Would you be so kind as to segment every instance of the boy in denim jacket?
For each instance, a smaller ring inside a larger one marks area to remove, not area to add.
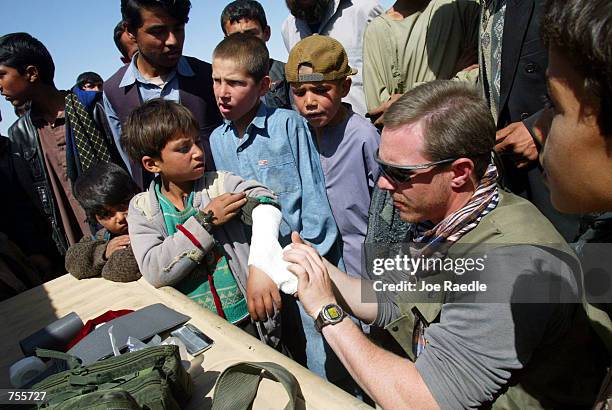
[[[235,33],[222,40],[213,52],[213,86],[218,107],[225,120],[210,136],[211,149],[217,168],[230,171],[243,177],[259,180],[277,194],[283,217],[280,229],[280,243],[285,246],[291,242],[290,233],[295,230],[329,260],[341,261],[341,242],[326,194],[324,178],[318,154],[305,120],[294,111],[269,107],[261,100],[270,87],[269,68],[269,56],[266,46],[260,39],[247,34]],[[313,371],[323,377],[329,376],[327,369],[335,369],[340,366],[338,361],[330,365],[327,361],[322,337],[314,329],[314,322],[305,313],[298,302],[300,317],[284,315],[283,327],[294,325],[295,329],[285,340],[295,359],[305,364]],[[269,277],[258,272],[258,280],[250,282],[255,286],[248,289],[251,315],[254,319],[263,320],[281,306],[278,287]],[[295,299],[284,297],[282,303],[295,307]],[[303,330],[306,340],[298,340]],[[288,311],[286,305],[282,312]]]

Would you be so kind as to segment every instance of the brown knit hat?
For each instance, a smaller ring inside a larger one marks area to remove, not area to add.
[[[344,48],[340,42],[328,36],[318,35],[316,34],[303,39],[292,48],[289,54],[288,60],[285,66],[285,73],[287,82],[309,82],[338,80],[357,73],[357,70],[350,67],[348,63],[348,57]],[[312,67],[313,74],[299,74],[299,66],[306,64]]]

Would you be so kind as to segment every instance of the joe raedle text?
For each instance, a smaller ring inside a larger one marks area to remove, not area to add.
[[[416,282],[417,283],[406,280],[395,283],[388,283],[381,280],[377,280],[372,283],[373,291],[380,292],[433,292],[431,291],[438,292],[442,291],[447,292],[487,292],[487,284],[481,282],[477,280],[465,283],[456,283],[450,280],[446,280],[441,283],[430,283],[423,280]]]
[[[477,279],[480,272],[484,271],[487,258],[486,254],[479,257],[454,258],[442,257],[428,257],[420,256],[414,257],[404,254],[389,258],[377,258],[372,260],[372,275],[379,277],[372,281],[372,289],[377,292],[487,292],[488,285]],[[470,273],[474,273],[476,277],[468,278]],[[443,272],[447,275],[438,275]]]

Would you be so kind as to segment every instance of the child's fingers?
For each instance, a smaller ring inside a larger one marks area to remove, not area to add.
[[[260,315],[266,310],[263,308],[263,304],[262,301],[260,297],[249,297],[247,303],[247,309],[252,319],[259,321],[260,319]]]
[[[255,308],[255,299],[253,298],[247,298],[247,309],[252,319],[257,320],[258,320],[258,317],[257,312]]]
[[[264,294],[263,298],[265,310],[267,314],[266,318],[262,319],[263,320],[264,320],[268,317],[272,317],[274,314],[274,307],[273,300],[270,294],[269,293],[265,294]]]
[[[225,208],[224,208],[226,212],[236,212],[239,210],[246,204],[247,200],[243,198],[227,204],[226,203]]]
[[[245,198],[247,193],[243,192],[238,192],[240,193],[226,193],[222,195],[219,197],[223,202],[226,205],[233,202],[239,201]]]
[[[256,297],[255,300],[254,307],[256,316],[256,320],[263,321],[265,321],[267,317],[265,303],[262,297]]]
[[[237,212],[232,212],[230,213],[226,213],[225,216],[224,221],[226,222],[234,218],[237,214]]]
[[[121,236],[122,237],[118,237],[114,238],[110,241],[109,242],[107,246],[111,248],[112,249],[120,247],[124,247],[128,245],[129,245],[130,241],[129,242],[129,237],[125,237]]]
[[[280,310],[282,306],[282,302],[280,294],[280,292],[275,288],[271,293],[271,294],[274,304],[278,310]]]

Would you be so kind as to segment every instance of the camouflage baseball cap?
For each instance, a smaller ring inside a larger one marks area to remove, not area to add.
[[[289,54],[288,60],[285,66],[285,73],[287,82],[305,82],[330,81],[344,78],[350,75],[356,74],[357,70],[350,67],[348,63],[348,57],[342,44],[329,36],[317,35],[316,34],[303,39],[292,48]],[[300,74],[299,69],[303,64],[312,68],[312,73],[306,74]]]

